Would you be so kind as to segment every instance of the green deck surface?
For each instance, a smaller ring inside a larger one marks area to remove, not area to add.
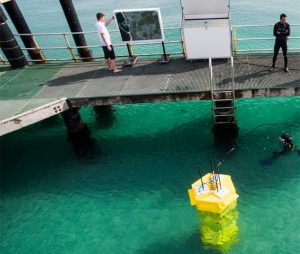
[[[53,78],[57,73],[65,64],[46,64],[48,65],[37,64],[24,69],[18,69],[14,70],[7,66],[0,66],[0,108],[1,106],[0,115],[0,120],[2,120],[43,105],[52,101],[57,98],[49,98],[40,99],[36,98],[37,93],[42,89],[43,85]]]

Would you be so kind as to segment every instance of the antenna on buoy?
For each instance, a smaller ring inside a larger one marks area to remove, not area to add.
[[[200,170],[200,166],[197,167],[198,171],[200,177],[203,190],[204,190],[204,186],[202,178],[202,175]]]

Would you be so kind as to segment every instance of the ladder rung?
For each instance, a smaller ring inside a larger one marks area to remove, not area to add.
[[[234,121],[230,121],[226,122],[215,122],[215,124],[231,124],[236,122]]]
[[[214,115],[214,117],[228,117],[233,116],[233,117],[236,115],[232,114],[225,114],[227,115],[223,114],[225,115]]]
[[[216,107],[214,104],[213,107],[215,110],[222,109],[235,109],[235,107]]]
[[[214,99],[213,97],[213,101],[234,101],[234,99],[233,98],[229,99]]]
[[[218,93],[216,94],[223,93],[233,93],[233,91],[231,90],[222,90],[224,91],[221,90],[219,91],[213,91],[213,93]]]

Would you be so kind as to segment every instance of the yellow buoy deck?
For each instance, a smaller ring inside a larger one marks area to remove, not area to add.
[[[227,208],[235,206],[238,196],[235,189],[230,176],[221,174],[219,175],[208,173],[199,180],[192,184],[192,188],[188,190],[188,192],[190,199],[191,205],[196,206],[197,210],[201,211],[205,211],[215,213],[223,213]]]

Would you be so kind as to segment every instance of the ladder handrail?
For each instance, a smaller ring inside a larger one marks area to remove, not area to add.
[[[229,121],[232,123],[236,123],[236,119],[235,98],[235,81],[234,62],[234,58],[230,56],[230,65],[231,75],[232,81],[230,82],[231,84],[231,89],[225,90],[218,90],[214,91],[213,82],[213,69],[212,60],[213,59],[209,58],[209,68],[210,80],[211,92],[212,108],[213,114],[214,124],[218,124],[222,123],[224,124],[230,122],[220,121],[219,117],[220,118],[229,117],[233,117],[233,121]],[[224,106],[220,107],[220,108],[215,105],[214,103],[218,101],[232,101],[232,107],[225,107],[229,109],[233,109],[233,113],[228,113],[223,115],[218,112],[217,110],[224,109],[224,108]],[[227,97],[222,99],[217,99],[214,97],[216,93],[220,93],[225,95]],[[229,99],[225,94],[227,93],[231,93],[231,98]]]
[[[211,91],[211,97],[213,101],[213,89],[214,91],[213,86],[213,71],[212,62],[212,58],[209,58],[209,72],[210,70],[209,74]]]

